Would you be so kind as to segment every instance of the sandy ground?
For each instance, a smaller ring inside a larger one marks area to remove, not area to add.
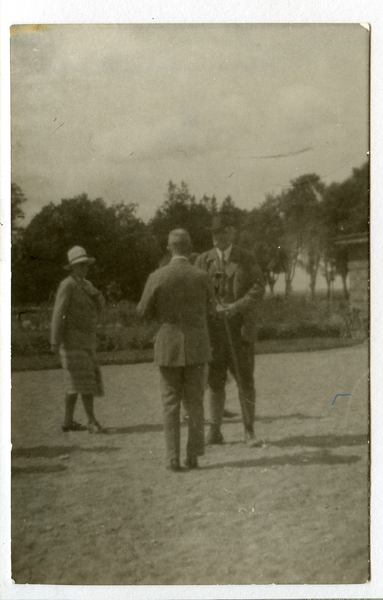
[[[256,356],[257,406],[256,429],[266,442],[262,449],[250,449],[244,444],[240,417],[224,423],[225,446],[207,448],[197,471],[173,474],[165,470],[162,412],[159,394],[157,369],[151,364],[102,367],[108,397],[96,401],[98,420],[112,429],[108,436],[61,432],[63,405],[62,374],[59,370],[14,373],[12,379],[12,549],[13,577],[17,583],[44,584],[151,584],[302,584],[364,583],[369,577],[369,531],[368,352],[367,345],[320,352]],[[229,382],[227,408],[239,412],[234,382]],[[83,409],[79,402],[75,418],[84,421]],[[182,444],[185,448],[186,428],[182,428]]]

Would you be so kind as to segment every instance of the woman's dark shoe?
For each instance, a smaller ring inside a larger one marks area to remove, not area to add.
[[[261,438],[255,435],[254,429],[251,427],[246,429],[245,430],[245,443],[250,447],[260,447],[264,446],[264,442],[263,438]]]
[[[66,424],[62,425],[62,430],[63,432],[76,431],[83,431],[87,430],[87,427],[75,421],[73,421],[69,424]]]
[[[107,434],[107,429],[102,427],[97,421],[95,421],[88,424],[88,428],[89,433],[94,434]]]

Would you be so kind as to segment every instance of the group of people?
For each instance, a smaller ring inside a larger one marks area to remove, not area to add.
[[[221,214],[213,217],[212,230],[213,248],[197,257],[194,266],[190,259],[192,248],[189,232],[178,228],[169,233],[168,251],[172,259],[149,276],[137,309],[139,315],[144,319],[157,321],[159,326],[154,343],[154,361],[159,368],[164,420],[164,429],[168,470],[182,471],[180,460],[180,408],[182,402],[187,412],[188,432],[185,466],[189,469],[198,468],[198,457],[204,454],[205,444],[223,444],[222,424],[225,407],[225,388],[229,370],[236,380],[246,442],[252,446],[262,445],[262,440],[254,432],[255,402],[254,365],[254,330],[257,305],[264,293],[264,284],[261,271],[252,253],[233,244],[235,229],[229,215]],[[69,277],[62,282],[58,290],[52,320],[52,348],[59,351],[68,382],[65,404],[63,431],[77,431],[87,428],[91,433],[106,432],[94,417],[93,398],[103,393],[101,377],[95,354],[97,312],[103,308],[104,299],[86,278],[87,270],[94,259],[87,256],[85,250],[77,246],[68,251]],[[86,428],[73,419],[77,394],[81,394],[88,421]],[[204,440],[204,398],[206,383],[206,371],[209,390],[210,427]]]

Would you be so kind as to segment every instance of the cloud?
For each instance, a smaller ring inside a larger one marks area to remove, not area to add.
[[[328,173],[342,164],[360,165],[368,140],[368,37],[355,26],[296,26],[276,25],[212,25],[48,26],[46,30],[31,34],[14,36],[12,40],[12,173],[34,207],[85,191],[92,197],[102,196],[109,202],[123,199],[140,202],[140,209],[147,218],[162,201],[168,180],[188,182],[194,195],[215,194],[221,199],[230,193],[239,206],[250,207],[262,201],[266,193],[306,172]],[[279,160],[243,161],[241,156],[275,157]]]

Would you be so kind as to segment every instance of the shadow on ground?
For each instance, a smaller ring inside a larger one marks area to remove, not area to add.
[[[89,448],[77,446],[35,446],[37,447],[14,448],[12,451],[12,459],[21,458],[55,458],[75,452],[114,452],[119,450],[119,448],[104,446],[87,447]]]
[[[346,456],[334,455],[324,450],[325,451],[310,454],[288,455],[274,457],[255,459],[251,459],[233,462],[229,462],[206,466],[204,470],[227,468],[255,468],[281,466],[289,465],[302,467],[316,465],[332,465],[351,464],[362,460],[357,456]]]
[[[68,470],[65,466],[59,464],[57,465],[34,465],[22,467],[14,466],[12,468],[12,476],[20,474],[50,474],[56,472],[60,472]]]
[[[320,447],[335,448],[345,446],[368,445],[368,435],[360,435],[346,434],[341,436],[334,435],[312,436],[299,436],[287,438],[280,440],[267,442],[271,445],[284,448],[297,446]]]
[[[159,432],[163,431],[163,424],[141,424],[137,425],[113,428],[110,433],[117,434],[127,434],[140,433]]]
[[[268,416],[264,416],[260,417],[256,416],[254,420],[256,424],[257,423],[270,424],[277,421],[286,420],[297,419],[298,421],[307,420],[318,420],[324,417],[311,416],[300,413],[295,413],[290,415]],[[235,424],[242,423],[242,417],[225,418],[224,416],[223,420],[226,426],[228,424]]]
[[[163,424],[137,424],[139,425],[120,427],[110,429],[110,433],[117,434],[149,433],[152,432],[163,432]],[[301,413],[293,413],[295,414],[273,417],[256,417],[255,422],[270,423],[280,420],[295,419],[301,420],[308,419],[319,419],[323,417],[313,417],[305,415]],[[242,423],[242,419],[239,417],[235,418],[224,418],[225,426],[228,424],[235,424]],[[181,427],[187,427],[187,421],[181,421]],[[209,424],[209,421],[205,419],[205,424]]]
[[[271,423],[275,421],[284,420],[296,419],[301,420],[317,419],[322,419],[323,417],[319,417],[306,415],[301,413],[295,413],[288,415],[269,416],[257,417],[256,415],[255,420],[256,422],[267,423]]]

